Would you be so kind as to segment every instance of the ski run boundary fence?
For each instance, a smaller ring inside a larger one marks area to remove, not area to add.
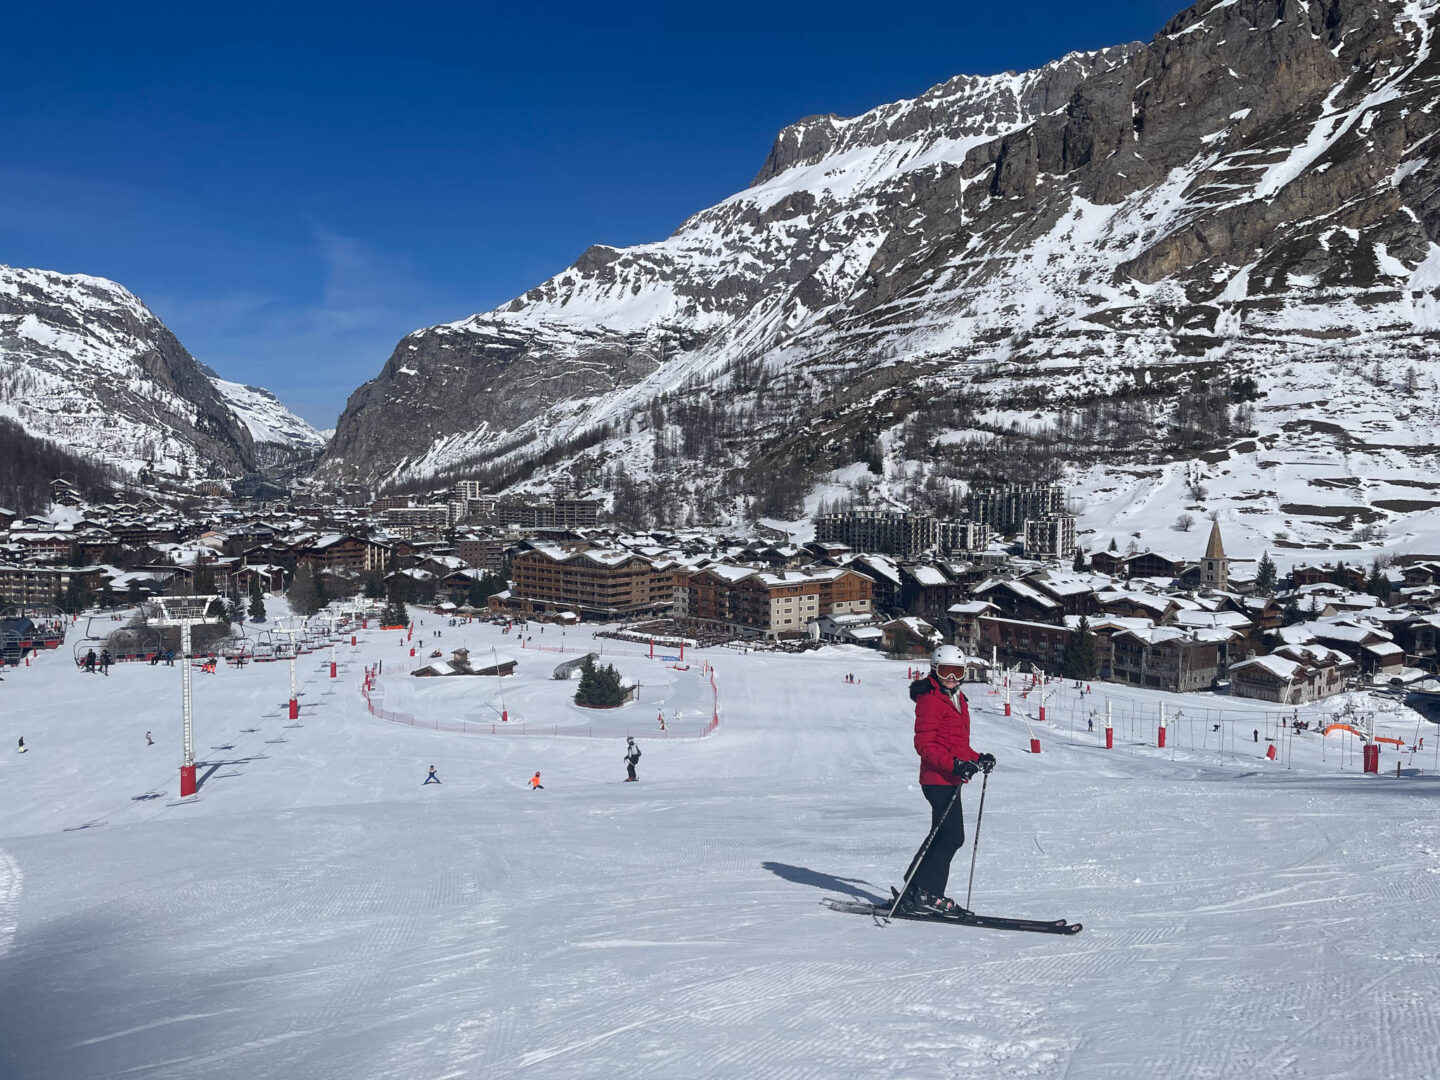
[[[643,730],[634,730],[627,727],[624,732],[613,730],[594,731],[593,727],[569,727],[525,721],[503,721],[432,720],[416,718],[413,714],[383,709],[384,691],[377,674],[368,671],[362,682],[361,694],[369,713],[379,719],[419,729],[465,734],[476,734],[614,739],[618,737],[642,736],[648,739],[673,739],[688,740],[703,739],[714,733],[720,724],[718,684],[714,667],[702,660],[698,674],[708,683],[712,697],[712,715],[696,728],[674,721],[660,731],[648,726]],[[668,667],[678,670],[694,670],[671,662]],[[645,653],[621,654],[609,649],[608,655],[632,655],[644,657]]]

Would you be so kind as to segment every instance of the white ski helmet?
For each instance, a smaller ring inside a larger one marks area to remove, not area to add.
[[[966,665],[964,655],[955,645],[945,644],[936,648],[931,655],[931,668],[937,668],[942,665],[959,667],[963,669]]]

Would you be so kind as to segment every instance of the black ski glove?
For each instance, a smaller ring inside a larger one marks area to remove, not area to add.
[[[979,767],[975,762],[956,758],[953,764],[954,776],[962,783],[968,783],[971,778],[979,772]]]
[[[996,764],[996,759],[993,754],[986,752],[979,755],[978,760],[978,764],[982,772],[988,775],[994,768]]]

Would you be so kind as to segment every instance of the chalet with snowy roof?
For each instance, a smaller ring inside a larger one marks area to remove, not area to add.
[[[900,565],[900,587],[899,602],[902,609],[912,615],[918,615],[934,625],[944,617],[947,607],[964,597],[964,587],[953,582],[940,567],[933,565],[907,565]]]
[[[1297,589],[1307,586],[1330,584],[1357,592],[1365,587],[1366,574],[1360,568],[1341,563],[1334,566],[1329,565],[1317,566],[1301,565],[1292,569],[1290,577],[1292,588]]]
[[[4,507],[0,507],[0,531],[4,531],[8,530],[19,516],[17,512]]]
[[[895,613],[904,610],[900,603],[901,575],[898,564],[884,555],[864,553],[845,565],[871,579],[873,583],[872,595],[874,610],[881,612]]]
[[[1221,643],[1216,637],[1229,637],[1228,631],[1209,633],[1176,626],[1157,626],[1123,630],[1110,636],[1110,680],[1173,692],[1188,692],[1209,689],[1221,675]]]
[[[366,572],[385,567],[391,550],[385,545],[372,540],[344,533],[328,533],[294,547],[295,566],[309,566],[314,570],[351,570],[357,572]]]
[[[1303,625],[1315,642],[1343,653],[1358,664],[1362,663],[1364,647],[1394,640],[1392,634],[1362,622],[1341,619],[1331,620],[1306,621]]]
[[[1427,560],[1406,565],[1401,571],[1404,586],[1412,588],[1428,585],[1435,585],[1440,584],[1440,560]],[[4,511],[0,509],[0,528],[4,527]]]
[[[1173,595],[1160,595],[1137,590],[1119,589],[1108,589],[1097,594],[1096,601],[1101,613],[1123,617],[1148,619],[1157,625],[1173,621],[1174,616],[1182,607],[1181,599]]]
[[[1028,622],[1060,623],[1065,613],[1063,604],[1043,593],[1033,585],[1016,579],[1000,578],[989,578],[971,590],[971,599],[981,600],[994,604],[1006,618]]]
[[[1377,681],[1387,680],[1400,674],[1405,664],[1405,649],[1393,641],[1387,641],[1364,646],[1362,650],[1359,664],[1361,672],[1369,675]]]
[[[883,647],[884,633],[874,615],[859,613],[822,615],[814,621],[820,640],[835,643],[854,644],[877,649]]]
[[[987,659],[993,656],[1000,665],[1054,674],[1060,674],[1065,649],[1072,635],[1068,626],[983,615],[978,618],[978,655]]]
[[[1026,575],[1023,579],[1025,583],[1059,604],[1063,615],[1089,615],[1098,612],[1099,606],[1096,597],[1098,591],[1114,584],[1107,578],[1100,575],[1072,572],[1042,570]]]
[[[979,621],[982,616],[1001,616],[1001,611],[995,604],[982,600],[969,600],[950,605],[940,626],[948,639],[968,653],[976,654],[980,653],[980,640]]]
[[[926,656],[943,642],[943,635],[933,626],[922,618],[915,616],[905,616],[885,623],[881,626],[884,647],[887,652],[898,655]]]
[[[60,477],[51,481],[51,500],[58,505],[72,507],[80,505],[83,500],[79,490],[70,482]]]
[[[231,588],[241,595],[248,595],[252,588],[252,583],[257,581],[262,592],[279,592],[284,591],[287,571],[284,567],[276,564],[254,563],[247,562],[233,569],[230,574]]]
[[[1347,654],[1318,645],[1284,645],[1270,654],[1237,662],[1230,667],[1231,695],[1291,705],[1317,700],[1342,692],[1359,667]]]
[[[507,655],[482,653],[477,660],[471,661],[468,648],[454,649],[450,661],[434,661],[412,672],[412,676],[422,678],[460,676],[478,676],[501,677],[513,675],[518,665],[517,660]]]

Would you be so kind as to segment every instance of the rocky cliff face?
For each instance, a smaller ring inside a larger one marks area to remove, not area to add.
[[[311,472],[327,441],[327,437],[289,409],[268,389],[224,380],[203,364],[203,369],[227,406],[243,424],[254,444],[256,467],[273,476],[287,478]]]
[[[254,441],[201,368],[167,328],[139,299],[114,282],[98,278],[0,266],[0,413],[14,417],[29,431],[82,455],[117,466],[133,474],[149,464],[159,473],[204,472],[241,473],[254,467]]]
[[[1260,455],[1308,447],[1349,470],[1353,454],[1423,456],[1433,430],[1440,231],[1434,152],[1440,65],[1434,54],[1436,0],[1205,0],[1174,18],[1151,43],[1068,57],[1035,72],[956,80],[854,119],[809,118],[783,131],[752,187],[691,218],[668,240],[628,249],[591,248],[572,267],[499,310],[406,337],[379,376],[353,395],[325,459],[327,471],[401,477],[509,463],[513,480],[541,448],[604,434],[596,461],[624,460],[632,477],[687,456],[703,490],[760,463],[803,469],[810,481],[845,480],[848,463],[868,458],[880,484],[894,484],[916,463],[963,481],[974,471],[932,406],[941,397],[964,435],[1041,441],[1068,461],[1072,479],[1103,459],[1112,469],[1180,461],[1215,473],[1219,457],[1261,471]],[[665,433],[679,400],[702,400],[741,423],[720,424],[722,451],[693,456],[696,439]]]

